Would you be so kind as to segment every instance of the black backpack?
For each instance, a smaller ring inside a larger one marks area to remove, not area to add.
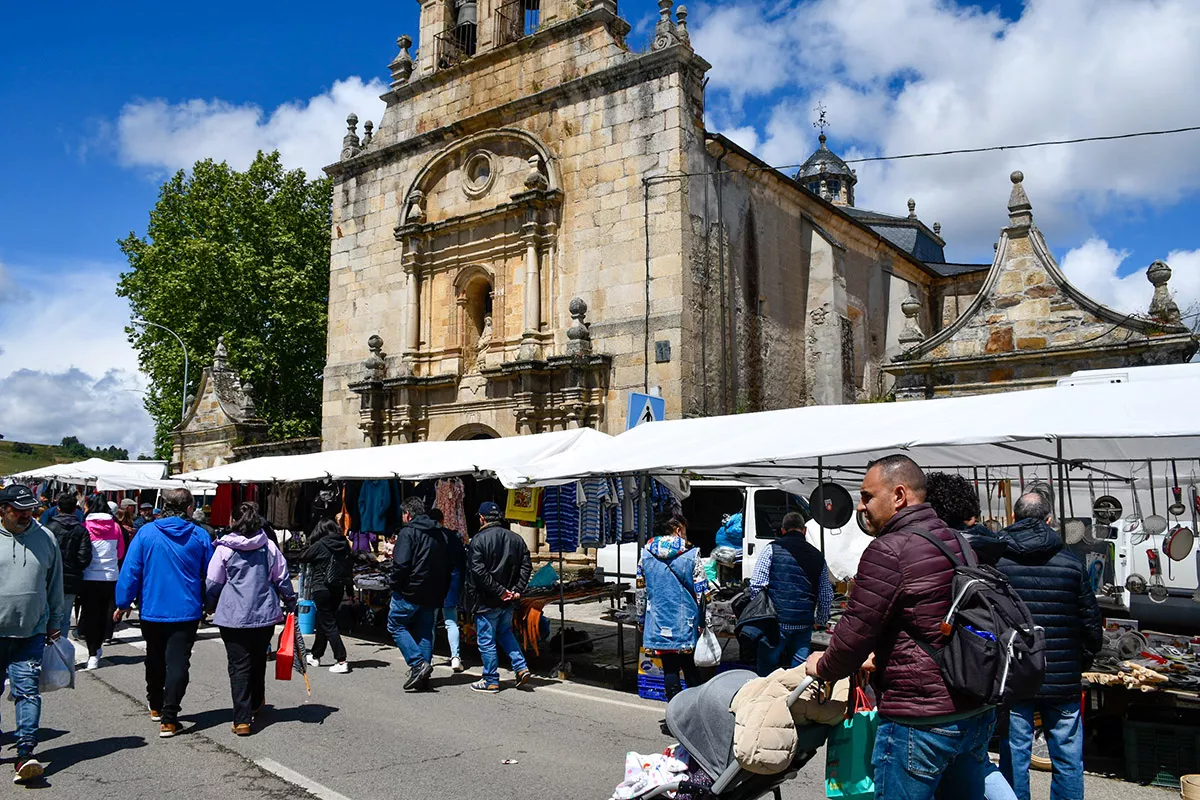
[[[1045,641],[1043,628],[1035,624],[1027,607],[1004,574],[990,565],[980,565],[970,544],[955,530],[966,563],[956,557],[941,539],[927,531],[915,531],[940,550],[954,565],[951,606],[940,627],[946,642],[939,650],[919,637],[913,637],[936,663],[948,687],[953,691],[975,698],[986,704],[1001,704],[1008,701],[1033,699],[1042,684],[1045,668]]]

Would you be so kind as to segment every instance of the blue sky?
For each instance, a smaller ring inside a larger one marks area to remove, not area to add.
[[[121,329],[128,311],[111,290],[124,263],[115,241],[132,230],[142,233],[163,176],[208,154],[243,168],[256,147],[280,148],[288,164],[313,170],[336,157],[347,109],[379,122],[378,96],[400,33],[417,36],[419,3],[407,0],[358,12],[323,2],[17,4],[5,16],[13,36],[0,56],[0,103],[7,111],[0,135],[6,177],[0,186],[0,413],[0,434],[49,441],[76,434],[90,445],[148,446],[150,428],[140,405],[141,379]],[[830,143],[845,157],[984,145],[1200,124],[1194,98],[1200,95],[1200,6],[1187,0],[1059,0],[973,4],[917,0],[726,0],[689,3],[694,47],[714,65],[708,90],[708,124],[776,163],[800,162],[816,146],[812,107],[820,100],[829,109]],[[1200,296],[1200,133],[1160,139],[859,167],[858,204],[899,214],[912,196],[923,219],[942,222],[951,258],[986,262],[1004,217],[1010,169],[1022,168],[1038,222],[1068,272],[1099,299],[1132,311],[1149,301],[1149,285],[1140,274],[1153,259],[1170,257],[1182,306]],[[621,12],[635,27],[633,47],[644,47],[656,15],[656,2],[621,0]]]

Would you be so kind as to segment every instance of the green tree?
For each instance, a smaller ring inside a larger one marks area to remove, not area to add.
[[[196,390],[202,366],[208,365],[219,335],[224,335],[230,363],[244,382],[250,381],[259,415],[269,423],[272,437],[281,438],[314,435],[319,431],[322,374],[325,358],[331,212],[331,183],[326,179],[309,181],[302,170],[284,170],[278,153],[260,153],[244,173],[211,160],[197,161],[190,174],[180,170],[162,186],[144,238],[133,234],[118,242],[131,267],[121,278],[117,293],[129,299],[134,316],[172,328],[187,345],[191,362],[189,395]],[[143,371],[152,381],[144,403],[156,423],[156,452],[161,457],[169,456],[172,429],[180,423],[183,356],[179,345],[168,333],[152,326],[134,325],[127,330]]]

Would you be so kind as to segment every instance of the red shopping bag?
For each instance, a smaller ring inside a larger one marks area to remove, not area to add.
[[[275,670],[275,676],[277,680],[290,681],[292,676],[295,653],[296,631],[296,619],[295,614],[289,613],[286,617],[283,631],[280,637],[276,653]]]

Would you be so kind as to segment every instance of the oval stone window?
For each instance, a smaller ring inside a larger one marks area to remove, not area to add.
[[[464,192],[470,197],[475,198],[483,195],[490,189],[494,181],[496,172],[494,160],[492,154],[486,151],[478,151],[469,156],[464,166]]]

